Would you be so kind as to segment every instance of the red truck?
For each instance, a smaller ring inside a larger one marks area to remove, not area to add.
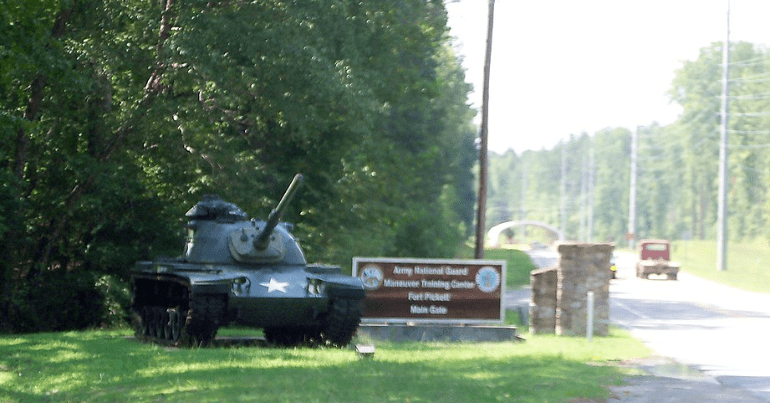
[[[665,274],[669,280],[676,280],[681,263],[670,261],[670,252],[671,246],[669,240],[649,239],[645,239],[640,242],[639,247],[639,259],[636,264],[636,275],[640,278],[648,278],[650,274]]]

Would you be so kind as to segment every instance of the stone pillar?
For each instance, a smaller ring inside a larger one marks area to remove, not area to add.
[[[530,321],[530,333],[534,334],[547,333],[554,333],[556,324],[557,295],[558,267],[552,267],[535,270],[531,272],[531,286]]]
[[[587,292],[594,291],[594,318],[593,327],[594,335],[605,336],[609,334],[609,283],[610,277],[609,266],[614,244],[561,243],[556,246],[559,256],[556,320],[555,333],[560,335],[586,336],[587,316]]]

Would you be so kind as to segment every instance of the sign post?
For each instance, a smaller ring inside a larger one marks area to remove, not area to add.
[[[362,279],[367,295],[364,301],[364,313],[363,322],[400,323],[412,322],[457,323],[502,323],[504,319],[504,294],[506,270],[506,262],[489,260],[451,260],[384,258],[366,258],[358,257],[353,259],[353,275]]]

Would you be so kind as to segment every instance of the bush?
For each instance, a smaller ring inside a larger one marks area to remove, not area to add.
[[[130,317],[129,306],[131,301],[130,290],[130,286],[127,282],[122,280],[115,276],[109,275],[101,275],[97,280],[95,285],[104,298],[104,302],[102,308],[102,314],[98,325],[101,327],[113,328],[120,327],[130,322]]]
[[[10,312],[11,332],[43,332],[73,330],[80,330],[88,328],[119,325],[125,321],[127,317],[125,306],[128,306],[128,288],[114,277],[85,272],[66,272],[62,270],[52,270],[28,279],[12,291]]]

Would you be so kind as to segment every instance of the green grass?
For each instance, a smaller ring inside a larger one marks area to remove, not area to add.
[[[230,348],[178,349],[138,343],[130,336],[129,330],[56,333],[6,336],[0,338],[0,402],[254,402],[485,402],[506,401],[529,402],[567,402],[573,399],[605,399],[610,396],[606,386],[620,384],[629,371],[613,364],[619,361],[649,355],[648,349],[624,332],[613,329],[610,337],[594,338],[591,343],[581,338],[534,336],[523,343],[402,343],[376,342],[375,358],[360,360],[351,349],[314,349]]]
[[[754,292],[770,293],[770,247],[766,241],[759,241],[751,243],[740,243],[732,242],[728,243],[727,262],[727,271],[717,271],[716,256],[717,245],[715,241],[675,241],[673,248],[672,260],[682,262],[681,270],[702,278]]]
[[[515,289],[530,284],[530,272],[537,268],[531,261],[528,255],[523,251],[512,249],[485,249],[484,256],[484,260],[505,260],[507,269],[506,278],[506,287],[510,289]],[[471,246],[465,245],[460,252],[459,258],[466,259],[473,258],[473,250]]]
[[[537,268],[531,261],[528,255],[524,251],[509,249],[486,249],[484,259],[495,260],[507,260],[506,286],[509,288],[518,288],[524,285],[530,284],[530,272]]]

